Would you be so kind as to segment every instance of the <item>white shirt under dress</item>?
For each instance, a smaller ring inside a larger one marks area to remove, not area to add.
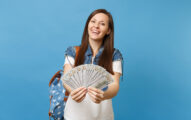
[[[71,96],[69,96],[66,104],[64,112],[64,116],[65,120],[114,120],[114,116],[112,104],[112,99],[109,99],[105,100],[98,104],[93,102],[88,94],[86,94],[86,96],[82,102],[78,103],[71,98]],[[118,61],[114,61],[112,67],[113,65],[113,71],[115,72],[122,73],[122,65],[120,60]],[[74,58],[69,56],[67,56],[65,60],[64,66],[66,64],[70,64],[74,65]]]

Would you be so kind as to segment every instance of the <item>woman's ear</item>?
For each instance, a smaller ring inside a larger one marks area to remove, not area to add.
[[[108,31],[106,34],[109,35],[111,31],[109,28]]]

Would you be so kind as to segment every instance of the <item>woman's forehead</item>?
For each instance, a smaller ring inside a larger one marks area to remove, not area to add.
[[[107,15],[103,13],[98,13],[91,18],[92,20],[103,21],[108,21],[108,19],[109,19]]]

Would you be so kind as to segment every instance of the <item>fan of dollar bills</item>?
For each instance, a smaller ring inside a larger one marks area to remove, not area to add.
[[[61,80],[72,89],[75,89],[83,86],[87,87],[91,86],[96,88],[98,89],[102,89],[104,88],[114,81],[110,73],[105,70],[104,68],[97,65],[89,64],[85,64],[76,67],[72,69],[61,77]]]

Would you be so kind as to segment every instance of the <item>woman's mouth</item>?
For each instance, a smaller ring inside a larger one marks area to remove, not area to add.
[[[98,35],[100,32],[96,30],[92,30],[91,32],[96,35]]]

